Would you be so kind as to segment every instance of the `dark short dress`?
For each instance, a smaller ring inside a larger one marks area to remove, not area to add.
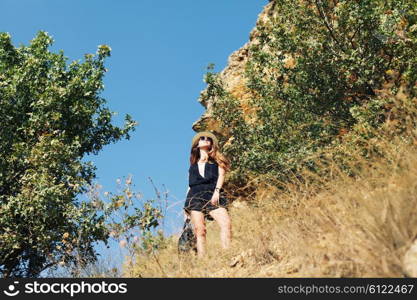
[[[222,196],[223,188],[220,189],[220,193],[218,205],[212,205],[210,202],[217,183],[219,173],[218,170],[218,164],[215,162],[208,161],[210,162],[205,163],[204,172],[204,177],[201,176],[199,172],[197,163],[190,165],[189,170],[189,185],[190,189],[186,197],[184,208],[189,214],[191,210],[195,210],[203,212],[207,216],[210,211],[222,207],[228,209],[228,199]]]

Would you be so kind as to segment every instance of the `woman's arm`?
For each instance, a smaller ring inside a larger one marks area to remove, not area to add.
[[[218,205],[218,202],[220,198],[220,191],[222,187],[224,180],[224,178],[225,170],[219,166],[218,165],[219,174],[214,192],[211,200],[211,204],[216,205]]]
[[[225,171],[222,167],[218,166],[218,170],[219,174],[216,185],[215,192],[220,192],[220,188],[221,189],[224,182],[225,172]]]

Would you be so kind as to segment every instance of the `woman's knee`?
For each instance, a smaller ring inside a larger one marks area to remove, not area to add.
[[[206,234],[206,229],[204,224],[196,224],[195,228],[195,232],[196,236],[200,237],[204,237]]]
[[[192,211],[191,215],[191,219],[194,227],[194,231],[196,236],[205,236],[205,232],[206,232],[205,228],[204,219],[204,215],[200,212]]]
[[[231,220],[228,218],[223,219],[220,223],[220,225],[219,223],[221,229],[224,230],[230,231],[231,229]]]
[[[217,222],[221,229],[226,230],[230,230],[231,228],[231,220],[229,215],[228,215],[227,211],[223,210],[222,212],[219,208],[219,211],[216,211],[212,213]]]

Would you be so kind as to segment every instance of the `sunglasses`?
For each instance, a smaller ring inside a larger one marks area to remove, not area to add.
[[[204,140],[208,140],[208,141],[212,142],[212,138],[203,136],[201,136],[199,140],[204,141]]]

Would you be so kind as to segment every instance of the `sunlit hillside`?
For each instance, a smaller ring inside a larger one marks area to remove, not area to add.
[[[409,261],[404,262],[404,256],[417,234],[417,154],[415,147],[400,146],[392,141],[386,141],[384,146],[393,155],[388,159],[383,159],[372,162],[360,161],[360,166],[364,167],[356,178],[348,177],[336,167],[328,168],[331,178],[316,178],[312,184],[308,181],[300,185],[288,185],[288,191],[284,193],[274,191],[272,186],[265,185],[257,190],[257,198],[250,202],[235,202],[231,210],[233,233],[232,248],[225,253],[220,249],[217,224],[210,222],[207,226],[207,256],[201,260],[192,254],[179,256],[177,249],[177,236],[173,237],[167,248],[154,255],[148,256],[138,256],[135,266],[124,270],[125,276],[142,277],[338,277],[400,277],[415,274]]]
[[[172,236],[166,246],[150,254],[136,253],[134,262],[127,259],[124,271],[125,276],[144,277],[417,277],[417,86],[416,82],[417,24],[417,5],[409,1],[388,2],[327,1],[313,2],[300,1],[270,1],[261,14],[247,44],[230,56],[228,66],[218,74],[210,70],[206,75],[207,88],[202,92],[199,100],[207,110],[193,126],[193,130],[211,130],[219,135],[225,153],[232,158],[232,171],[226,179],[225,188],[234,201],[231,210],[233,239],[231,248],[224,252],[220,247],[218,227],[213,221],[207,225],[207,257],[199,259],[191,254],[179,256],[177,249],[178,236]]]

